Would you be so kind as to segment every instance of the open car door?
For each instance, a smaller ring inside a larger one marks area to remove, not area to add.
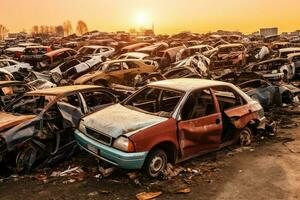
[[[67,127],[76,127],[80,120],[80,119],[83,114],[80,107],[77,107],[65,102],[57,102],[58,108],[65,121],[64,122],[65,129]]]

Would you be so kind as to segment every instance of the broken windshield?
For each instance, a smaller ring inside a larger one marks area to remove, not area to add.
[[[170,117],[171,113],[173,113],[184,93],[182,92],[164,89],[147,87],[137,93],[131,98],[126,102],[123,105],[130,109],[134,109],[138,111],[142,111],[146,112],[150,114],[166,117]]]
[[[14,102],[8,106],[6,110],[9,112],[11,112],[21,114],[37,114],[45,108],[56,96],[52,96],[49,95],[45,96],[24,96]]]

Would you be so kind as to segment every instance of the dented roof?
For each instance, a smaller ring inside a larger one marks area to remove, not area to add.
[[[38,90],[27,92],[27,95],[51,95],[55,96],[62,95],[62,94],[74,92],[88,89],[92,89],[101,88],[100,86],[90,85],[72,85],[70,86],[64,86],[52,88],[50,88]]]
[[[161,87],[171,89],[183,91],[187,92],[190,91],[197,89],[199,89],[216,86],[232,86],[232,84],[219,81],[208,80],[204,79],[182,78],[178,78],[180,79],[172,79],[155,82],[149,84],[149,86]]]

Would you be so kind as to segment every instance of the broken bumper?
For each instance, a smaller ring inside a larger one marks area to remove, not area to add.
[[[267,121],[265,116],[261,118],[260,117],[257,127],[257,129],[265,129],[266,125],[266,121]]]
[[[142,168],[148,152],[129,153],[121,151],[109,146],[104,145],[88,137],[78,130],[75,130],[75,138],[78,144],[81,148],[95,156],[100,159],[113,165],[126,169],[140,169]]]

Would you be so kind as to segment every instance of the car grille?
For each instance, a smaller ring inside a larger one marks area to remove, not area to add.
[[[112,138],[102,133],[86,127],[86,134],[90,137],[100,142],[101,143],[108,144],[106,145],[111,145]]]

